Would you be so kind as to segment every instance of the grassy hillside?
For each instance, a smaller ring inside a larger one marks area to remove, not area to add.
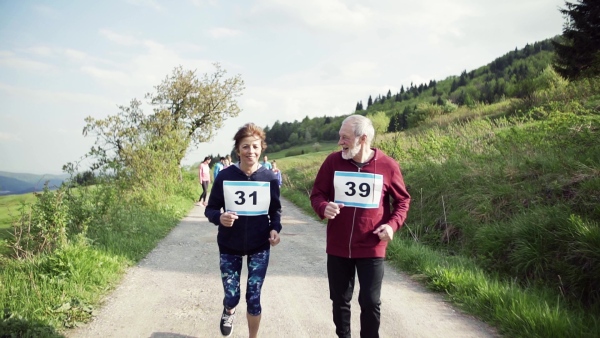
[[[451,113],[461,107],[473,108],[482,103],[486,105],[528,97],[534,91],[544,85],[535,81],[539,74],[551,64],[554,54],[551,39],[546,39],[509,52],[486,65],[448,77],[442,80],[431,79],[429,82],[404,84],[397,93],[390,91],[370,95],[368,102],[359,101],[356,106],[356,113],[370,116],[375,123],[378,130],[390,132],[409,130],[419,128],[435,115]],[[269,147],[266,152],[280,152],[299,145],[305,145],[309,147],[316,142],[337,142],[339,126],[345,116],[330,117],[326,116],[310,118],[307,116],[300,121],[286,122],[276,121],[271,127],[267,126],[265,130]]]
[[[536,80],[547,84],[525,98],[459,108],[455,112],[432,116],[419,128],[386,136],[376,145],[400,162],[412,200],[408,220],[389,247],[388,258],[394,265],[418,278],[435,290],[443,292],[457,305],[498,327],[503,334],[512,337],[600,337],[600,240],[600,148],[597,143],[600,126],[600,78],[567,84],[554,74],[541,73]],[[277,160],[285,176],[284,194],[311,212],[308,197],[317,170],[327,152]]]

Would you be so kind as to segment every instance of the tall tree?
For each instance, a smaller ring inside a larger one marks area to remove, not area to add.
[[[215,71],[211,74],[206,73],[200,78],[196,75],[196,71],[185,70],[180,66],[174,69],[171,75],[167,76],[160,85],[155,86],[155,92],[146,94],[146,98],[155,106],[155,112],[166,110],[171,113],[171,122],[175,125],[182,125],[191,143],[196,144],[211,141],[216,130],[220,129],[227,118],[238,116],[241,110],[236,100],[241,94],[244,87],[244,82],[239,74],[230,78],[226,78],[226,72],[219,64],[214,63]]]
[[[553,41],[556,52],[556,56],[554,66],[557,72],[563,76],[569,78],[577,78],[583,76],[593,76],[600,75],[600,1],[596,0],[579,0],[575,3],[565,2],[566,7],[559,10],[567,20],[563,27],[563,36],[556,41]]]
[[[184,70],[180,65],[163,82],[155,87],[156,92],[146,94],[146,97],[154,107],[152,114],[144,114],[141,101],[135,99],[131,101],[129,106],[120,106],[118,114],[102,119],[86,118],[86,125],[83,131],[84,135],[91,134],[96,135],[96,143],[88,155],[97,159],[96,167],[128,168],[143,167],[141,159],[145,161],[153,156],[159,162],[172,164],[176,168],[182,160],[189,145],[210,141],[216,130],[221,128],[224,120],[238,115],[241,110],[236,101],[244,88],[244,83],[239,75],[229,78],[225,78],[226,71],[215,63],[215,72],[198,78],[195,71]]]

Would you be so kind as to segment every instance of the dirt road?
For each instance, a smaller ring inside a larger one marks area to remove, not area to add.
[[[137,266],[130,269],[118,287],[106,300],[96,319],[85,326],[68,332],[66,337],[150,337],[155,338],[180,337],[221,337],[219,329],[223,292],[220,280],[216,240],[217,228],[206,220],[203,207],[195,207],[165,239]],[[280,244],[272,249],[269,269],[262,293],[263,314],[259,336],[266,338],[336,337],[332,321],[326,274],[325,227],[283,199],[282,240]],[[478,337],[498,337],[494,330],[481,322],[452,308],[439,294],[431,293],[409,278],[388,265],[385,272],[382,294],[382,311],[381,337]],[[232,337],[248,337],[244,296],[246,275],[242,276],[242,299],[238,308]],[[359,338],[359,307],[357,301],[357,284],[352,306],[352,335]]]

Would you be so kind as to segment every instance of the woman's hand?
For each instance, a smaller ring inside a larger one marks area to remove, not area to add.
[[[270,243],[272,246],[276,246],[280,242],[280,238],[279,233],[275,230],[271,230],[270,233],[270,237],[269,239]]]
[[[228,227],[232,227],[233,224],[235,220],[239,218],[235,212],[225,212],[220,215],[220,221],[223,226]]]

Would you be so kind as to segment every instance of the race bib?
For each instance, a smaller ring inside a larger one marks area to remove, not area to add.
[[[378,208],[380,203],[383,184],[383,176],[378,174],[355,172],[349,172],[335,171],[334,177],[335,203],[342,203],[346,206],[350,206],[360,208]]]
[[[270,202],[270,182],[243,181],[223,181],[223,187],[225,202],[225,211],[235,211],[238,215],[253,216],[269,214],[268,213]]]

